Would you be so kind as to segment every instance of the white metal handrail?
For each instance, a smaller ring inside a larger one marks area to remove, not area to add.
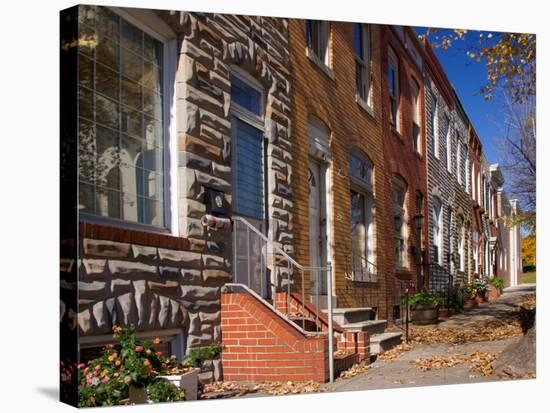
[[[321,267],[303,266],[294,259],[278,245],[245,219],[235,215],[232,219],[233,223],[233,252],[235,277],[239,271],[238,242],[239,225],[242,224],[246,230],[246,252],[244,256],[246,266],[247,278],[246,288],[268,305],[270,303],[260,296],[267,292],[268,285],[264,290],[264,282],[267,282],[267,274],[263,274],[265,269],[271,268],[272,274],[277,274],[276,268],[287,268],[287,274],[286,297],[287,301],[286,310],[290,313],[290,304],[291,286],[294,282],[294,271],[299,271],[301,276],[301,314],[305,316],[305,273],[316,274],[315,282],[321,282],[321,273],[326,273],[327,291],[329,355],[329,370],[331,383],[333,379],[333,353],[334,345],[333,340],[332,297],[332,287],[331,266]],[[272,286],[272,308],[290,322],[295,324],[277,309],[277,279]],[[251,242],[251,233],[261,243],[259,251],[255,250],[254,253],[259,253],[257,257],[252,257]],[[318,328],[320,315],[318,303],[319,288],[317,284],[314,293],[317,303],[317,307],[315,324]],[[258,280],[251,279],[252,266],[258,266],[261,273]],[[259,280],[259,293],[253,287]],[[237,282],[230,285],[245,285]],[[281,265],[282,261],[286,263]]]

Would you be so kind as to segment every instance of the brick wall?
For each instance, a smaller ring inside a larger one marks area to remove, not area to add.
[[[238,381],[293,380],[312,380],[324,382],[328,379],[328,343],[326,335],[304,334],[251,295],[247,293],[226,292],[222,294],[221,306],[222,332],[222,340],[224,347],[222,354],[223,370],[224,379]]]
[[[294,208],[294,242],[297,261],[305,265],[310,264],[309,241],[309,218],[308,143],[307,132],[308,116],[315,116],[325,123],[330,132],[330,176],[332,208],[330,212],[331,232],[330,247],[332,255],[334,293],[339,307],[376,306],[380,308],[379,314],[385,318],[385,276],[390,269],[387,263],[388,250],[390,246],[387,235],[389,215],[383,201],[386,188],[386,177],[384,165],[380,84],[380,26],[371,25],[372,93],[372,115],[356,102],[355,77],[355,65],[353,43],[353,23],[331,22],[331,66],[335,78],[330,77],[306,55],[305,20],[291,19],[289,25],[292,83],[292,147],[293,173],[292,184]],[[379,283],[369,284],[349,281],[345,276],[350,270],[351,237],[350,232],[350,196],[349,155],[353,149],[370,159],[374,166],[375,232],[376,263],[379,275]],[[306,289],[309,294],[309,279],[306,279]]]
[[[393,211],[392,186],[392,180],[395,175],[400,176],[407,184],[406,207],[407,213],[405,219],[408,224],[407,259],[407,268],[397,268],[395,264],[392,246],[393,220],[392,214],[387,215],[385,227],[385,236],[390,246],[387,250],[387,259],[390,264],[390,272],[400,279],[412,280],[416,279],[417,269],[412,248],[416,243],[417,235],[413,220],[415,209],[415,195],[418,190],[422,193],[424,200],[422,211],[425,218],[422,233],[423,243],[426,247],[428,213],[426,200],[427,194],[425,152],[426,154],[425,106],[420,103],[420,155],[413,150],[412,133],[412,101],[410,91],[410,82],[413,78],[420,87],[419,100],[424,103],[424,84],[422,74],[411,58],[409,54],[390,26],[381,26],[382,35],[381,39],[382,105],[383,111],[382,122],[384,133],[384,141],[383,150],[386,171],[382,195],[384,208],[388,211]],[[388,47],[393,49],[399,61],[400,111],[400,133],[390,125],[390,114],[388,84]],[[409,32],[405,27],[405,32],[412,36]]]

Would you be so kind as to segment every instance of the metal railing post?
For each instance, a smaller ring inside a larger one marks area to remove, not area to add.
[[[329,355],[329,377],[330,383],[334,383],[334,348],[333,321],[332,296],[332,285],[331,268],[330,263],[327,267],[327,285],[328,303],[327,307],[328,313],[328,333]]]
[[[251,260],[250,255],[250,230],[247,226],[247,255],[246,253],[247,261],[247,276],[248,282],[247,286],[251,288],[250,267]]]

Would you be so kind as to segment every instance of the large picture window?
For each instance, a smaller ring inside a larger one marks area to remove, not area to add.
[[[164,45],[155,35],[139,28],[106,7],[88,7],[80,7],[80,21],[79,28],[81,37],[95,35],[97,40],[96,47],[80,46],[78,56],[78,73],[79,95],[78,107],[79,155],[79,209],[81,213],[157,226],[165,226],[165,197],[164,122],[163,63]]]

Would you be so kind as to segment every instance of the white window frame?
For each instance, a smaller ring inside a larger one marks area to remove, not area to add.
[[[260,93],[260,111],[261,115],[256,114],[243,107],[230,99],[230,119],[235,118],[259,130],[262,134],[262,147],[265,147],[265,89],[254,77],[244,70],[236,65],[232,65],[230,69],[230,73],[241,81]],[[232,121],[231,134],[231,166],[235,165],[236,161],[235,157],[236,151],[236,136]],[[265,186],[265,176],[263,176],[264,180],[264,191],[263,195],[264,199],[264,206],[263,204],[264,213],[263,222],[267,217],[268,212],[265,209],[265,200],[268,195]],[[265,165],[266,159],[262,155],[262,170],[265,171]],[[233,187],[233,196],[235,189]],[[232,170],[232,174],[236,172]]]
[[[433,91],[432,94],[431,112],[432,116],[432,148],[434,155],[435,159],[440,159],[439,148],[439,106],[437,96]]]
[[[173,337],[169,342],[175,344],[171,345],[172,353],[175,355],[177,360],[181,361],[186,352],[184,334],[184,330],[176,328],[174,329],[158,330],[136,331],[136,338],[142,341],[147,340],[151,340],[157,337]],[[112,334],[104,334],[102,335],[84,336],[80,334],[79,341],[79,352],[82,349],[106,346],[110,344],[115,344],[116,341]]]
[[[365,105],[371,110],[368,112],[372,114],[372,103],[371,60],[371,36],[370,31],[371,27],[369,24],[361,23],[354,23],[361,28],[361,41],[363,45],[363,56],[358,56],[354,49],[354,55],[356,63],[356,71],[361,69],[362,73],[361,79],[362,81],[361,87],[365,89],[365,97],[361,97],[360,91],[356,90],[356,101]]]
[[[420,87],[418,83],[415,79],[411,77],[410,79],[411,87],[411,91],[416,90],[417,91],[416,95],[412,94],[413,102],[412,100],[413,114],[412,119],[413,120],[413,129],[415,124],[418,128],[418,136],[414,136],[414,128],[413,131],[413,148],[417,154],[422,154],[421,143],[421,138],[420,115]]]
[[[461,144],[459,139],[457,139],[456,149],[457,163],[456,169],[457,175],[457,180],[459,184],[462,184],[461,164],[462,163]]]
[[[446,165],[448,172],[452,173],[452,160],[451,147],[452,143],[451,134],[451,120],[449,116],[450,115],[444,114],[446,121],[447,126],[447,130],[445,131],[446,151]],[[458,140],[458,135],[456,137]]]
[[[164,178],[163,182],[164,188],[163,200],[164,204],[164,226],[152,225],[116,218],[102,216],[89,213],[79,213],[79,219],[84,222],[107,225],[150,232],[167,232],[173,235],[179,235],[177,208],[178,195],[177,190],[177,157],[176,108],[177,98],[175,91],[175,82],[177,66],[177,41],[175,32],[159,17],[150,10],[130,8],[103,6],[97,6],[107,8],[139,29],[159,41],[163,44],[163,60],[162,64],[163,74],[163,146]]]
[[[459,266],[459,270],[462,272],[466,271],[465,270],[465,260],[466,262],[465,253],[465,227],[463,224],[460,229],[459,248],[460,259]]]
[[[309,24],[311,26],[306,31],[306,37],[309,31],[309,38],[306,38],[306,56],[311,60],[326,74],[331,78],[334,79],[334,73],[331,66],[332,57],[331,36],[332,26],[331,21],[307,19],[305,25]],[[326,36],[325,54],[324,59],[315,52],[315,48],[312,43],[313,41],[312,30],[314,24],[319,25],[318,30],[320,34],[316,47],[317,49],[322,49],[321,36]]]
[[[470,192],[470,180],[468,174],[469,174],[470,164],[469,157],[466,146],[465,147],[465,153],[466,151],[465,160],[465,190],[468,195]]]
[[[390,90],[389,91],[390,80],[388,76],[388,91],[390,102],[390,122],[393,127],[399,132],[401,131],[400,122],[401,111],[400,110],[400,85],[399,60],[396,54],[392,48],[388,45],[388,69],[387,74],[389,74],[389,67],[391,66],[395,75],[394,92],[393,96],[389,94]],[[391,103],[393,98],[395,101],[396,108],[395,119],[395,124],[392,120],[393,113]]]
[[[437,247],[438,253],[435,261],[437,264],[442,265],[443,259],[443,250],[443,223],[442,221],[443,205],[440,199],[434,196],[433,201],[432,211],[433,237],[433,246]]]
[[[394,177],[392,184],[392,217],[395,216],[398,208],[401,218],[401,225],[399,231],[396,231],[392,224],[392,239],[395,244],[395,239],[399,239],[403,241],[403,249],[400,253],[399,261],[395,262],[395,258],[393,256],[394,264],[403,269],[408,269],[409,266],[407,253],[408,237],[407,218],[408,212],[407,208],[408,186],[406,182],[401,177]],[[395,204],[394,193],[396,187],[399,187],[403,192],[404,198],[403,205],[401,206]]]

